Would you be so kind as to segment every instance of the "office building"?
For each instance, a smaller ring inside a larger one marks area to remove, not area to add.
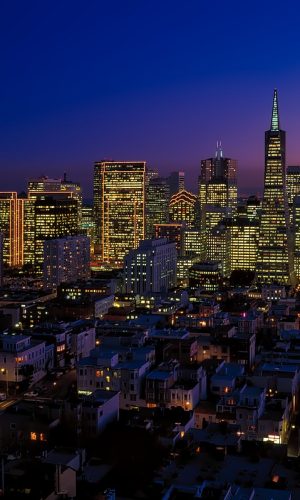
[[[3,236],[3,260],[4,264],[11,267],[19,266],[23,264],[23,228],[22,205],[22,201],[20,201],[16,192],[0,192],[0,232]]]
[[[192,193],[185,190],[181,190],[173,195],[170,200],[169,205],[169,219],[171,222],[182,223],[186,223],[187,227],[194,227],[199,225],[199,213],[198,200],[197,196]]]
[[[66,175],[65,173],[63,178],[53,179],[43,176],[39,178],[31,179],[28,182],[27,188],[28,190],[28,198],[37,198],[39,194],[46,193],[66,193],[70,197],[75,198],[78,202],[78,209],[81,216],[82,200],[82,191],[81,186],[78,182],[74,182],[67,179]]]
[[[180,191],[185,189],[185,172],[183,171],[173,171],[167,178],[167,182],[169,186],[169,194],[171,198],[172,196]]]
[[[76,236],[68,236],[64,238],[51,239],[44,242],[44,259],[43,266],[44,288],[56,288],[62,283],[71,283],[79,279],[88,279],[90,276],[90,242],[87,236],[80,235]]]
[[[155,224],[163,224],[168,222],[169,194],[169,187],[165,178],[157,177],[153,177],[148,180],[146,196],[146,235],[147,239],[152,239],[155,235]]]
[[[285,132],[280,129],[277,92],[275,89],[273,99],[273,103],[270,129],[265,132],[265,163],[264,190],[260,229],[258,255],[258,259],[256,269],[256,282],[259,284],[268,284],[275,283],[284,285],[295,284],[295,276],[289,218],[286,188],[285,155]]]
[[[180,255],[183,253],[183,236],[186,225],[185,223],[174,223],[170,222],[166,224],[155,224],[155,239],[162,238],[166,238],[170,242],[174,242],[176,245],[177,254]]]
[[[170,243],[165,239],[143,240],[137,249],[133,249],[125,256],[124,263],[124,287],[126,293],[143,294],[161,292],[167,292],[167,290],[176,286],[176,269],[177,253],[175,243]]]
[[[300,166],[288,166],[287,168],[286,179],[286,185],[288,204],[289,205],[290,219],[291,224],[293,225],[293,205],[295,197],[300,194]]]
[[[300,280],[300,195],[294,197],[293,204],[293,210],[294,232],[294,264],[296,276],[297,280]]]
[[[44,244],[45,240],[58,238],[75,235],[79,233],[78,216],[78,201],[73,198],[57,196],[54,192],[53,196],[44,196],[35,200],[34,207],[34,262],[35,270],[38,274],[42,274],[43,270],[44,250]]]
[[[3,235],[4,234],[0,233],[0,287],[2,287],[3,281]]]
[[[222,275],[225,277],[229,277],[231,272],[230,251],[230,232],[226,226],[222,223],[220,223],[215,226],[208,232],[207,249],[207,259],[211,261],[217,261],[221,262],[222,266]]]
[[[196,256],[201,261],[206,259],[207,247],[207,231],[194,228],[185,228],[183,234],[183,255],[189,257]]]
[[[222,268],[222,263],[218,261],[204,261],[202,262],[193,264],[193,266],[189,270],[189,286],[193,288],[205,288],[203,289],[210,292],[214,292],[219,289],[222,282],[223,269]]]
[[[199,179],[199,194],[201,214],[201,222],[203,228],[211,228],[219,222],[225,216],[231,216],[236,212],[237,204],[237,181],[236,177],[237,169],[237,161],[233,159],[223,157],[223,150],[220,142],[218,142],[215,157],[207,159],[201,161],[201,171]]]
[[[240,270],[255,271],[257,258],[259,234],[259,220],[255,219],[251,219],[246,216],[239,216],[225,220],[225,224],[230,234],[230,263],[231,271]]]
[[[189,283],[189,271],[192,266],[200,260],[198,256],[193,255],[189,255],[191,256],[181,256],[177,257],[177,286],[183,287],[184,288],[188,287]]]
[[[261,212],[262,206],[262,202],[255,196],[249,196],[249,197],[246,202],[246,207],[245,214],[249,221],[259,221],[260,219]]]
[[[91,205],[85,205],[82,207],[81,224],[81,233],[87,236],[90,240],[90,249],[92,255],[94,252],[93,246],[94,236],[94,225],[93,206]]]
[[[146,166],[145,162],[123,162],[103,161],[95,163],[94,170],[94,192],[95,254],[102,263],[106,263],[113,267],[119,267],[123,265],[124,256],[133,248],[137,248],[140,241],[144,239],[145,233],[145,182]]]

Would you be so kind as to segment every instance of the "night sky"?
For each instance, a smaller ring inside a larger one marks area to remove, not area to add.
[[[81,181],[87,198],[91,194],[93,161],[103,159],[146,160],[150,166],[159,168],[162,174],[178,169],[186,170],[188,188],[194,187],[199,171],[200,159],[213,155],[216,141],[221,138],[225,155],[239,159],[239,185],[242,192],[262,191],[264,155],[264,130],[269,127],[273,88],[278,87],[281,125],[287,132],[287,164],[300,164],[299,124],[300,108],[300,7],[297,1],[282,2],[265,0],[243,1],[152,1],[148,0],[130,1],[2,0],[0,7],[0,92],[0,154],[1,178],[0,189],[24,190],[28,177],[45,174],[51,177],[61,176],[65,170],[70,178]]]

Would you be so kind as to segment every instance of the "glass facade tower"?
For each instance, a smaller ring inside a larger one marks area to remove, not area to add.
[[[122,162],[105,161],[95,163],[94,170],[94,191],[95,255],[102,263],[106,263],[113,267],[122,267],[124,256],[133,248],[137,248],[140,241],[144,239],[145,233],[145,184],[146,166],[145,162]]]
[[[258,257],[256,269],[256,280],[257,284],[270,283],[276,283],[286,285],[294,285],[296,280],[294,269],[292,248],[286,187],[285,154],[285,132],[280,129],[277,90],[274,91],[271,123],[270,130],[265,132],[265,161],[264,190],[261,219],[258,252]]]

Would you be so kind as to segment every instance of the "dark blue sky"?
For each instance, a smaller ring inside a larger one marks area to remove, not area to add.
[[[200,159],[213,154],[217,138],[222,140],[225,154],[239,159],[239,183],[242,191],[254,191],[262,188],[264,142],[264,130],[269,126],[273,87],[279,89],[279,105],[282,127],[287,131],[288,163],[300,163],[299,127],[300,105],[300,7],[297,1],[198,1],[136,1],[2,0],[0,7],[0,156],[1,178],[0,189],[22,189],[28,177],[38,175],[60,176],[65,170],[74,180],[81,181],[87,195],[91,193],[93,161],[105,158],[145,160],[165,174],[173,169],[185,169],[189,187],[193,186],[198,175]]]

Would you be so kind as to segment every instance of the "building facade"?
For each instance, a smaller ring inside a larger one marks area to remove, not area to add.
[[[62,283],[71,283],[79,279],[88,279],[90,275],[90,239],[85,236],[79,235],[77,236],[70,236],[63,238],[52,239],[44,241],[44,260],[43,264],[44,284],[44,288],[56,288]]]
[[[177,256],[176,245],[167,241],[167,239],[145,240],[141,242],[138,248],[130,251],[124,260],[124,286],[126,293],[142,294],[156,292],[162,292],[167,290],[176,286],[176,268]]]
[[[235,213],[237,205],[237,181],[236,177],[237,169],[237,161],[233,159],[223,157],[223,152],[221,143],[217,143],[217,150],[214,158],[205,159],[201,161],[201,171],[199,179],[199,194],[201,213],[201,218],[202,228],[210,228],[219,223],[224,216],[229,216]]]
[[[159,177],[154,177],[149,179],[147,184],[146,203],[146,238],[149,239],[153,238],[155,235],[155,224],[163,224],[168,222],[169,214],[168,215],[169,192],[169,187],[166,179]]]
[[[285,132],[280,129],[277,90],[274,91],[271,124],[270,128],[265,134],[265,167],[264,190],[260,229],[258,252],[258,257],[256,269],[256,280],[257,284],[272,283],[285,284],[283,285],[295,284],[296,279],[294,269],[291,234],[286,189],[285,150]]]
[[[78,207],[78,202],[76,199],[63,196],[58,196],[54,194],[51,196],[46,196],[36,199],[34,209],[34,265],[36,273],[43,274],[44,248],[44,242],[49,239],[54,239],[78,234],[79,230]]]
[[[95,163],[94,170],[94,212],[95,234],[95,254],[102,263],[106,263],[114,267],[121,267],[124,257],[130,249],[137,248],[139,241],[144,239],[145,233],[145,182],[146,166],[145,162],[112,162],[103,161]]]
[[[198,215],[199,211],[197,206],[198,202],[197,196],[192,193],[185,190],[181,190],[173,195],[170,200],[169,205],[169,217],[170,221],[180,223],[185,223],[189,227],[195,227],[198,222]]]

